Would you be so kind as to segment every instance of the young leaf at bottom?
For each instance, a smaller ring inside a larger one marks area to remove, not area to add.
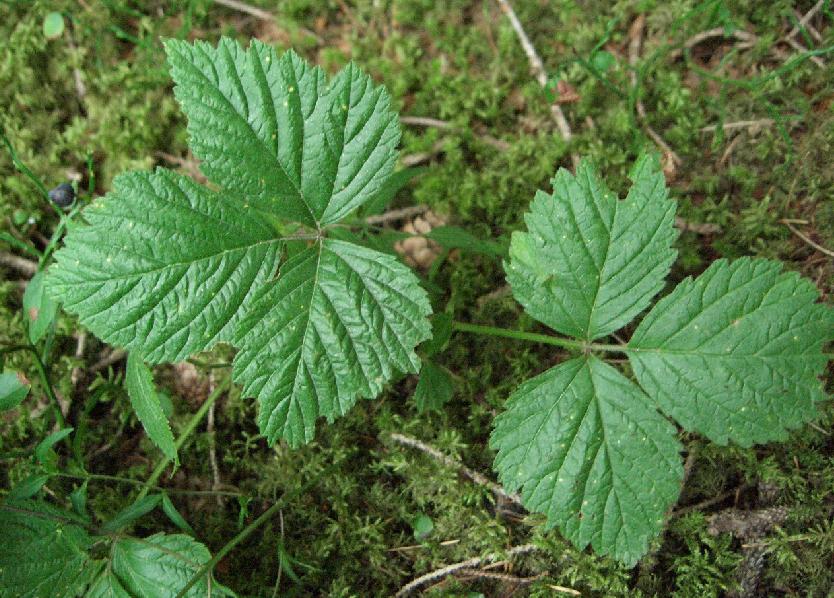
[[[675,428],[658,413],[655,407],[636,385],[613,368],[592,356],[565,361],[523,384],[509,398],[506,411],[497,417],[489,444],[498,451],[495,467],[505,488],[512,492],[520,488],[524,504],[529,510],[546,514],[548,527],[557,526],[579,549],[591,544],[596,552],[610,555],[631,567],[646,552],[649,541],[660,531],[666,510],[677,499],[683,474]]]
[[[132,352],[128,356],[126,367],[125,382],[132,407],[152,442],[170,459],[178,464],[178,457],[174,437],[167,419],[165,415],[155,389],[151,372],[138,353]]]
[[[633,185],[626,198],[621,201],[609,190],[589,162],[580,163],[576,176],[561,168],[552,181],[553,195],[538,191],[525,220],[529,232],[515,232],[512,237],[509,261],[504,265],[514,296],[531,316],[559,332],[588,340],[608,335],[626,324],[648,306],[653,296],[661,290],[677,252],[671,247],[677,235],[674,226],[675,202],[667,198],[664,176],[656,158],[645,156],[635,164],[631,174]]]
[[[153,173],[136,172],[120,175],[114,181],[114,190],[85,208],[82,213],[88,224],[72,224],[47,278],[48,291],[102,340],[141,353],[149,363],[181,360],[220,341],[230,341],[238,320],[252,293],[272,276],[277,266],[280,243],[266,216],[249,207],[239,196],[213,192],[171,171],[159,169]]]
[[[818,302],[819,294],[814,285],[794,272],[784,272],[780,262],[761,259],[742,258],[731,263],[723,259],[715,262],[699,277],[683,281],[648,313],[630,339],[628,355],[638,381],[665,413],[675,418],[684,428],[701,432],[715,442],[726,444],[729,439],[744,446],[787,438],[789,431],[814,418],[817,412],[815,403],[825,398],[820,377],[829,359],[822,352],[823,343],[834,339],[834,310]]]
[[[125,589],[134,596],[175,596],[211,557],[209,550],[202,544],[187,535],[158,533],[146,538],[124,538],[115,542],[112,553],[112,571],[121,581]],[[229,591],[210,578],[209,572],[186,593],[186,597],[193,598],[210,596],[209,586],[215,591],[217,596],[229,596]]]
[[[430,361],[424,361],[422,367],[419,380],[414,392],[413,398],[419,414],[430,410],[441,411],[443,406],[450,401],[454,393],[454,387],[452,379],[446,370]]]
[[[268,285],[255,301],[240,327],[241,336],[235,343],[242,348],[234,360],[234,378],[244,385],[243,394],[257,397],[260,404],[258,419],[260,429],[271,443],[283,437],[293,448],[313,438],[317,417],[325,417],[329,422],[345,414],[359,397],[374,398],[396,371],[417,372],[420,362],[414,351],[416,345],[430,336],[430,303],[416,276],[393,257],[343,241],[324,239],[283,263],[276,281]]]

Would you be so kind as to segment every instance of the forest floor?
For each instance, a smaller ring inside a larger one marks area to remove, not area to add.
[[[834,293],[834,7],[809,1],[516,0],[512,6],[544,65],[545,90],[499,1],[307,0],[232,2],[147,0],[10,1],[0,5],[0,126],[20,158],[49,188],[70,179],[94,196],[106,193],[118,172],[161,165],[195,175],[198,162],[188,153],[185,119],[174,98],[161,40],[168,37],[215,40],[225,34],[246,43],[251,37],[298,53],[332,73],[352,59],[390,90],[402,118],[401,165],[422,168],[393,199],[392,208],[424,206],[480,238],[498,242],[497,255],[456,250],[422,272],[435,309],[471,323],[539,330],[506,291],[501,257],[537,189],[548,189],[557,167],[573,168],[573,155],[591,159],[617,192],[625,191],[628,168],[644,148],[660,151],[681,221],[672,283],[699,273],[719,257],[757,256],[778,259],[814,281],[829,304]],[[789,442],[752,447],[717,446],[696,435],[681,434],[689,458],[683,493],[649,555],[632,570],[574,546],[460,471],[409,440],[414,438],[487,478],[495,479],[487,440],[493,419],[514,387],[562,358],[557,348],[455,335],[437,361],[455,376],[454,396],[442,409],[419,413],[413,401],[416,376],[398,378],[377,401],[363,401],[336,423],[319,426],[314,442],[294,451],[280,443],[270,448],[255,427],[256,404],[230,389],[181,452],[180,470],[160,481],[205,544],[214,551],[281,496],[294,496],[278,514],[223,559],[216,569],[217,579],[243,596],[389,596],[421,576],[479,556],[483,560],[427,580],[419,589],[435,596],[830,596],[834,589],[834,404],[822,404],[818,421],[792,433]],[[121,393],[90,401],[94,388],[123,378],[124,359],[62,314],[57,326],[48,372],[72,422],[86,417],[83,455],[88,473],[144,481],[158,457]],[[0,416],[0,493],[32,473],[30,449],[54,428],[29,352],[7,354],[4,367],[26,373],[35,386],[26,403]],[[0,230],[43,248],[59,219],[4,149],[0,153]],[[15,246],[0,240],[0,344],[26,343],[21,294],[34,264]],[[175,434],[229,371],[187,364],[156,368],[156,381],[172,399]],[[119,510],[135,487],[117,480],[90,480],[88,510],[103,519]],[[68,27],[57,39],[46,39],[42,22],[49,11],[62,11]],[[63,476],[49,481],[48,492],[61,500],[81,483]],[[166,521],[143,518],[136,527],[146,533],[176,529]],[[754,529],[745,522],[773,506],[778,516]],[[201,364],[229,359],[229,347],[198,357]],[[234,491],[238,498],[187,494],[182,491]],[[391,218],[384,226],[399,229],[407,221]],[[834,373],[829,365],[827,389],[834,390]],[[565,121],[553,117],[554,101]]]

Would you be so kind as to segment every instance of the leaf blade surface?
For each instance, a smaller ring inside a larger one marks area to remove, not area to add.
[[[629,343],[628,356],[640,385],[656,400],[663,411],[674,418],[686,429],[700,432],[721,445],[731,440],[745,446],[787,438],[788,431],[816,417],[816,403],[826,397],[819,379],[829,359],[821,351],[824,343],[834,338],[834,310],[817,302],[819,293],[812,283],[793,272],[783,272],[779,262],[762,259],[741,258],[731,263],[724,259],[714,262],[700,277],[686,279],[648,313],[635,331]]]
[[[509,261],[504,264],[515,297],[531,316],[559,332],[587,340],[596,339],[616,331],[647,307],[652,298],[662,287],[676,255],[672,245],[677,235],[674,226],[675,203],[669,199],[663,174],[656,159],[645,156],[635,164],[631,174],[633,185],[626,198],[621,201],[609,190],[589,162],[580,163],[575,177],[562,168],[553,179],[553,195],[538,191],[525,218],[528,231],[513,233]]]
[[[430,325],[427,318],[431,310],[427,297],[413,273],[391,256],[347,242],[325,238],[287,261],[282,267],[277,280],[266,287],[254,304],[251,313],[241,325],[240,351],[234,361],[234,378],[244,385],[244,394],[257,397],[260,405],[258,424],[271,443],[282,437],[295,447],[312,439],[317,418],[323,416],[330,421],[344,414],[360,397],[371,398],[377,395],[395,371],[416,373],[420,364],[413,347],[430,336]]]
[[[155,173],[133,172],[116,177],[113,191],[84,209],[85,224],[74,224],[65,240],[65,246],[56,253],[56,264],[49,270],[48,285],[53,296],[60,297],[66,310],[79,316],[82,323],[105,342],[140,352],[149,363],[181,361],[196,352],[206,350],[219,341],[231,341],[239,318],[255,289],[266,282],[277,266],[281,243],[262,216],[235,198],[228,199],[170,171],[159,169]]]
[[[508,492],[520,490],[526,508],[547,515],[547,527],[557,526],[579,549],[591,544],[596,552],[610,555],[631,567],[646,552],[649,540],[660,531],[665,511],[678,497],[683,471],[678,453],[681,449],[673,426],[665,420],[638,387],[613,368],[593,356],[569,360],[522,384],[509,398],[506,409],[496,420],[489,444],[498,451],[494,466]]]

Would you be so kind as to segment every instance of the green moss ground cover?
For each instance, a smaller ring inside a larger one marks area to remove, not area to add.
[[[351,59],[389,88],[402,115],[441,119],[445,126],[403,125],[402,159],[428,153],[424,171],[395,196],[395,207],[424,204],[476,235],[507,245],[536,189],[546,187],[557,166],[571,166],[571,153],[591,157],[620,192],[629,166],[643,147],[653,147],[646,126],[658,132],[681,159],[666,174],[686,222],[716,227],[682,233],[674,281],[700,272],[716,258],[752,255],[780,259],[816,282],[828,302],[834,290],[834,259],[795,234],[785,221],[822,248],[834,248],[834,54],[834,9],[826,6],[792,40],[818,52],[813,58],[783,41],[814,2],[572,1],[516,1],[515,10],[552,76],[576,91],[576,101],[562,105],[575,137],[567,144],[552,121],[548,98],[532,76],[526,56],[497,2],[402,0],[352,2],[299,0],[251,3],[275,14],[270,21],[205,1],[79,1],[13,1],[0,4],[0,126],[20,158],[49,188],[69,179],[94,196],[108,192],[113,175],[127,169],[169,165],[190,173],[196,166],[186,153],[185,123],[172,94],[160,38],[258,37],[334,71]],[[554,348],[456,334],[437,360],[455,375],[455,395],[441,412],[418,413],[412,398],[416,377],[404,377],[333,425],[321,426],[313,443],[293,452],[280,444],[270,449],[254,427],[254,403],[231,391],[181,455],[181,468],[161,482],[202,541],[215,551],[277,498],[309,483],[309,488],[220,563],[216,577],[243,596],[302,595],[388,596],[417,576],[455,562],[529,543],[540,548],[492,571],[505,577],[461,575],[435,581],[429,595],[552,596],[561,586],[592,596],[715,596],[737,590],[739,576],[748,570],[751,541],[767,555],[758,577],[760,595],[825,596],[834,590],[834,473],[833,406],[823,404],[818,422],[794,433],[790,442],[746,449],[714,446],[693,435],[682,439],[693,456],[681,501],[651,555],[633,571],[572,547],[555,532],[542,532],[537,517],[524,516],[443,464],[389,439],[394,431],[418,438],[490,477],[493,455],[486,445],[491,422],[513,387],[561,358]],[[50,378],[83,438],[80,453],[89,472],[144,481],[158,458],[120,389],[124,361],[93,371],[108,350],[89,335],[79,352],[77,323],[65,315],[60,318],[49,353]],[[536,330],[535,325],[505,293],[500,258],[454,253],[427,274],[435,308],[463,321]],[[6,353],[5,367],[24,372],[35,382],[31,398],[0,419],[0,488],[7,489],[31,473],[30,449],[52,430],[53,421],[28,352]],[[0,155],[0,229],[42,247],[59,220],[5,150]],[[205,397],[205,387],[226,380],[229,371],[205,366],[229,358],[227,349],[201,356],[196,383],[172,367],[158,369],[157,380],[172,398],[175,433]],[[753,509],[784,506],[783,522],[754,540],[710,532],[711,516],[729,507]],[[0,262],[0,344],[26,343],[21,300],[26,271]],[[136,487],[116,480],[89,480],[89,511],[104,518],[118,511]],[[43,20],[51,10],[63,13],[66,29],[54,40],[44,36]],[[63,476],[47,484],[59,503],[82,481]],[[174,528],[148,517],[137,525],[142,533]],[[215,489],[240,493],[239,498],[181,493]],[[414,539],[423,516],[432,521],[431,531]],[[207,455],[216,454],[220,487]],[[0,241],[3,254],[22,253]],[[698,41],[700,32],[721,30]]]

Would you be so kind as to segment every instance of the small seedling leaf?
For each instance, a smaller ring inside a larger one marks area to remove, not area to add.
[[[174,437],[154,385],[151,371],[145,364],[141,356],[132,351],[128,356],[126,367],[125,382],[132,407],[151,441],[171,460],[178,464],[178,457]]]
[[[430,410],[441,411],[444,405],[450,401],[454,394],[454,385],[451,377],[446,370],[430,361],[425,361],[421,370],[419,380],[414,392],[414,400],[419,414]]]
[[[57,313],[58,303],[44,292],[45,271],[39,271],[32,278],[27,285],[23,298],[23,307],[28,325],[29,339],[34,344],[41,340],[54,320]]]

